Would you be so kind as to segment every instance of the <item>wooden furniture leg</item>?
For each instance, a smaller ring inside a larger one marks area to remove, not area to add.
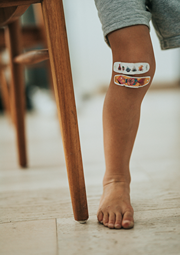
[[[54,88],[58,112],[64,148],[67,169],[70,191],[74,215],[74,219],[82,223],[88,219],[88,213],[84,177],[82,160],[79,136],[77,116],[75,102],[71,69],[68,46],[66,30],[62,0],[42,0],[42,8],[44,19],[47,36],[51,69],[53,78]]]
[[[12,116],[15,124],[16,134],[17,145],[18,151],[18,155],[19,163],[21,167],[26,167],[27,165],[26,145],[25,134],[25,119],[24,121],[25,113],[25,101],[24,88],[23,69],[22,65],[14,63],[14,57],[22,53],[22,47],[21,32],[20,27],[19,20],[9,24],[8,25],[5,29],[5,33],[6,45],[8,49],[9,53],[10,63],[11,75],[11,86],[10,90],[11,94],[11,98],[12,102],[11,101]]]
[[[36,22],[36,26],[38,26],[40,31],[41,31],[41,38],[43,38],[45,48],[46,46],[47,48],[47,40],[46,33],[44,25],[44,20],[43,18],[41,4],[39,3],[33,5],[34,9],[34,13]],[[52,77],[50,65],[49,59],[47,62],[46,60],[46,66],[48,73],[48,77],[51,90],[52,89],[53,94],[54,96],[54,91]]]
[[[11,115],[10,112],[10,105],[9,92],[7,82],[5,76],[4,70],[0,68],[0,89],[2,97],[3,106],[5,111],[9,116]]]

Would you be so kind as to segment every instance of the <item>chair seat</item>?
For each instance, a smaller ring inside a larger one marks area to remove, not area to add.
[[[0,27],[4,26],[10,23],[11,23],[20,17],[27,9],[30,5],[23,5],[21,6],[16,6],[1,8],[0,9]],[[1,7],[1,3],[0,6]]]
[[[15,6],[19,5],[17,6],[24,5],[30,5],[32,4],[41,2],[41,0],[0,0],[0,8],[3,7],[8,7]]]

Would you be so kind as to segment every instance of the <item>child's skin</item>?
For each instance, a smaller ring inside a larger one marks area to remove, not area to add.
[[[150,85],[140,88],[128,88],[119,86],[114,84],[113,80],[115,73],[113,70],[110,85],[105,98],[103,113],[104,148],[105,154],[106,169],[103,181],[103,194],[101,198],[97,216],[99,222],[110,228],[131,228],[134,226],[133,211],[130,201],[130,182],[131,180],[129,168],[129,162],[139,123],[141,103]],[[107,36],[111,46],[113,58],[113,62],[127,62],[131,63],[142,62],[146,62],[150,64],[150,70],[141,76],[151,76],[151,82],[153,78],[155,70],[155,60],[148,27],[144,25],[137,25],[114,31]]]

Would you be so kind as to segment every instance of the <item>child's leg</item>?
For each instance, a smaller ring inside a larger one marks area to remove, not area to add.
[[[129,189],[130,179],[129,163],[131,154],[139,123],[141,102],[150,85],[139,88],[128,88],[119,86],[114,84],[113,79],[116,73],[113,71],[110,85],[105,99],[103,113],[104,144],[106,167],[105,175],[103,181],[103,194],[101,198],[99,209],[97,215],[99,221],[110,228],[114,227],[118,228],[122,227],[126,228],[130,228],[134,226],[133,215],[133,209],[130,204]],[[151,76],[151,82],[154,75],[155,69],[155,61],[148,27],[144,25],[137,25],[117,30],[111,33],[108,37],[111,46],[113,58],[113,62],[127,62],[131,63],[142,62],[146,62],[150,64],[150,70],[146,73],[140,76]]]

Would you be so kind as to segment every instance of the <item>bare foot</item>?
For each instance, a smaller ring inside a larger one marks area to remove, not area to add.
[[[133,209],[130,203],[130,192],[129,183],[127,182],[123,182],[112,180],[108,182],[103,184],[103,194],[101,198],[99,208],[97,214],[97,218],[99,222],[104,224],[104,226],[111,228],[117,228],[117,229],[122,227],[128,229],[134,227],[133,212],[134,214]]]

